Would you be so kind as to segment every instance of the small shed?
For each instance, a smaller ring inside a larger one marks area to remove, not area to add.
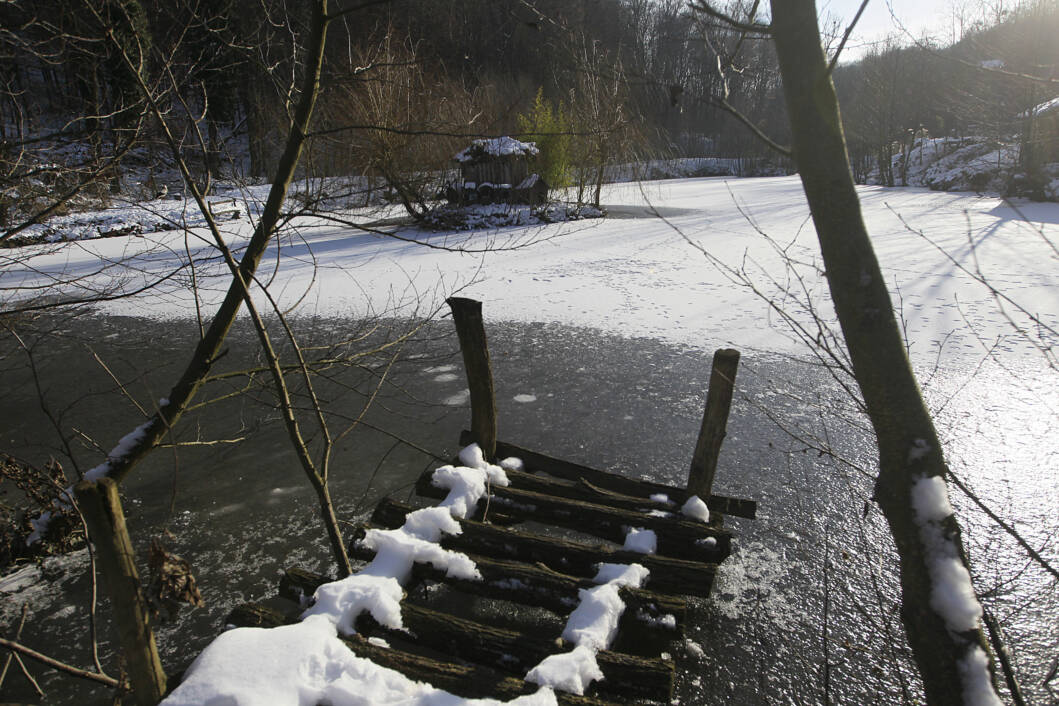
[[[479,139],[453,157],[460,167],[460,178],[449,195],[450,200],[462,202],[494,203],[499,202],[539,204],[547,200],[547,185],[539,175],[530,171],[531,160],[540,153],[534,142],[524,142],[507,136],[497,138]]]

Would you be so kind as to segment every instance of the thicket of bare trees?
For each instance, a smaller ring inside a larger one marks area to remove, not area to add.
[[[221,221],[208,199],[220,160],[207,118],[211,104],[203,86],[181,74],[181,56],[193,62],[196,49],[182,44],[198,28],[208,32],[231,29],[237,9],[176,5],[165,44],[154,40],[136,0],[110,3],[75,3],[76,29],[69,29],[65,13],[47,20],[31,16],[32,8],[10,5],[43,34],[32,45],[17,46],[20,62],[46,72],[52,64],[68,72],[65,43],[86,43],[107,59],[105,81],[120,76],[122,86],[69,109],[68,125],[81,126],[69,134],[49,133],[42,137],[54,149],[56,139],[79,155],[84,141],[104,145],[75,170],[70,194],[45,184],[43,211],[67,208],[80,191],[98,186],[137,150],[149,150],[145,157],[164,160],[179,176],[183,190],[202,223],[196,231],[184,222],[185,251],[176,272],[161,275],[144,273],[142,287],[124,288],[129,272],[141,272],[133,257],[101,260],[100,271],[110,273],[112,284],[94,288],[81,284],[77,276],[61,277],[38,293],[17,286],[6,288],[0,314],[6,356],[25,357],[25,371],[37,384],[40,405],[51,422],[63,465],[51,463],[37,479],[26,463],[4,457],[3,480],[14,482],[38,507],[25,517],[11,518],[33,534],[4,538],[22,548],[42,535],[46,540],[78,523],[79,510],[70,488],[77,481],[125,480],[157,447],[199,443],[194,425],[181,424],[210,403],[250,392],[267,397],[313,494],[338,573],[350,573],[350,560],[330,495],[330,476],[336,448],[360,426],[404,343],[431,314],[429,296],[410,303],[427,309],[406,311],[412,317],[396,331],[374,320],[321,346],[305,347],[287,316],[290,311],[258,271],[271,247],[274,268],[280,266],[279,240],[297,240],[297,228],[291,222],[304,205],[287,201],[295,173],[304,174],[304,158],[316,119],[329,28],[356,16],[359,5],[345,11],[320,0],[288,13],[278,6],[263,27],[288,34],[292,44],[284,61],[258,65],[277,104],[270,119],[283,138],[266,156],[272,167],[270,186],[250,227]],[[165,397],[142,405],[102,360],[98,363],[139,414],[128,419],[128,433],[120,440],[90,439],[50,406],[47,381],[39,378],[36,357],[54,323],[85,312],[80,305],[122,297],[158,294],[175,279],[192,293],[198,335]],[[4,644],[32,683],[22,659],[39,661],[64,673],[122,689],[126,687],[124,675],[108,676],[96,647],[94,569],[92,563],[91,634],[70,637],[91,642],[94,670],[63,664],[5,637]],[[261,362],[247,369],[224,365],[230,331],[239,316],[250,322]],[[227,275],[227,289],[209,305],[203,305],[199,275],[218,264]],[[260,60],[249,34],[227,34],[213,50]],[[373,55],[349,70],[384,70],[400,62]],[[350,395],[363,398],[359,414],[335,413],[336,400]],[[11,90],[6,98],[15,114],[34,105],[25,91]],[[19,170],[39,168],[23,154],[11,162],[14,178],[33,179]],[[40,253],[15,251],[4,263],[11,268]],[[38,213],[19,213],[23,225],[43,217]],[[347,375],[371,362],[371,375]],[[17,223],[3,237],[17,235]],[[79,441],[93,445],[86,454]]]
[[[983,137],[997,149],[1004,144],[1017,145],[1020,172],[1008,186],[1009,193],[1042,198],[1040,167],[1055,158],[1055,126],[1041,121],[1032,109],[1059,94],[1059,88],[1049,82],[1059,59],[1055,44],[1043,40],[1059,31],[1059,11],[1054,2],[1044,0],[1018,4],[1005,9],[1005,3],[983,4],[977,16],[964,13],[955,18],[951,45],[895,32],[887,41],[872,48],[859,62],[838,65],[833,76],[843,107],[843,115],[855,175],[862,182],[876,166],[881,183],[903,185],[906,180],[909,153],[916,137]]]

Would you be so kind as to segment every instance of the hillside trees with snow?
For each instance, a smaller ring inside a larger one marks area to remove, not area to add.
[[[953,43],[947,47],[933,40],[894,35],[885,45],[871,49],[860,61],[838,65],[833,76],[843,107],[843,118],[855,173],[859,182],[924,185],[942,189],[969,189],[1042,199],[1057,197],[1045,164],[1053,161],[1046,146],[1056,141],[1055,128],[1037,119],[1031,110],[1059,93],[1059,84],[1051,78],[1059,59],[1054,43],[1045,40],[1059,30],[1059,9],[1051,2],[1029,2],[1009,11],[994,11],[960,23]],[[927,175],[922,164],[970,147],[960,161],[962,173]]]

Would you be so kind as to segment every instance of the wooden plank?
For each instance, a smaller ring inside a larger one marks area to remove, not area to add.
[[[467,593],[516,602],[547,609],[563,615],[572,611],[580,601],[579,590],[596,586],[590,579],[570,576],[544,567],[468,554],[483,579],[473,580],[454,578],[428,564],[415,564],[413,571],[413,579],[441,582]],[[682,636],[686,620],[687,604],[685,598],[622,586],[618,593],[626,605],[625,616],[628,620],[665,635],[669,639]],[[355,531],[350,546],[351,555],[362,560],[372,560],[374,551],[363,546]],[[666,628],[663,624],[666,620],[675,621],[675,628]]]
[[[655,494],[664,494],[677,504],[683,504],[688,496],[687,489],[644,480],[630,478],[535,452],[507,442],[498,441],[496,447],[497,458],[514,457],[522,459],[528,471],[545,473],[572,481],[587,480],[594,486],[626,495],[647,498]],[[750,500],[740,499],[719,495],[713,495],[705,501],[712,512],[752,519],[756,516],[757,502]],[[473,442],[473,435],[465,430],[460,436],[460,445],[464,446]]]
[[[718,549],[709,563],[656,555],[646,555],[601,544],[590,544],[500,527],[471,520],[459,520],[462,531],[459,535],[445,535],[440,542],[443,548],[495,557],[542,564],[554,570],[577,576],[588,577],[594,576],[600,563],[630,564],[639,563],[651,572],[647,586],[651,591],[679,595],[708,596],[717,570],[717,563],[724,559],[724,554]],[[405,515],[414,507],[388,498],[378,503],[371,522],[386,528],[400,527],[404,523]]]
[[[673,502],[665,502],[647,497],[637,497],[601,488],[584,479],[575,482],[548,476],[510,470],[506,472],[510,483],[509,487],[566,498],[575,499],[616,508],[645,513],[663,513],[680,517],[680,506]],[[719,513],[712,513],[708,524],[719,529],[723,524],[723,515]]]
[[[573,645],[567,642],[488,625],[404,601],[401,605],[403,628],[398,630],[379,625],[369,614],[362,615],[356,626],[358,634],[383,637],[389,641],[411,640],[435,650],[517,675],[523,675],[547,656],[573,649]],[[611,697],[646,699],[668,702],[672,695],[674,668],[672,661],[646,658],[604,650],[597,653],[597,662],[604,675],[603,681],[598,684],[598,694]],[[296,569],[286,571],[281,587],[281,595],[295,601],[314,586],[330,579]]]
[[[566,498],[508,487],[491,486],[490,507],[507,514],[542,523],[548,523],[590,534],[623,545],[628,527],[651,529],[656,533],[658,542],[657,551],[663,555],[700,561],[708,561],[715,551],[730,552],[731,533],[698,521],[676,517],[662,517]],[[416,492],[425,497],[443,498],[447,494],[444,489],[433,486],[431,481],[433,472],[428,470],[421,475],[416,486]]]
[[[377,665],[397,671],[414,680],[427,682],[436,687],[466,698],[482,698],[489,697],[501,700],[509,700],[521,695],[535,692],[539,687],[523,680],[500,674],[494,670],[479,666],[438,660],[397,649],[373,645],[360,635],[339,638],[358,656],[369,659]],[[252,604],[235,609],[228,617],[227,623],[239,627],[276,627],[293,622],[290,617],[275,609],[261,604]],[[613,703],[590,697],[556,692],[557,701],[564,706],[608,706]],[[246,616],[253,616],[251,624],[244,625],[239,622]]]

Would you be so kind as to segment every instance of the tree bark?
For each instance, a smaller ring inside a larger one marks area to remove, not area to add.
[[[879,447],[879,471],[874,495],[887,520],[899,555],[902,592],[902,617],[930,704],[962,704],[967,696],[967,659],[977,647],[989,654],[980,624],[974,630],[954,631],[932,606],[931,546],[924,540],[922,522],[913,508],[913,486],[923,478],[943,477],[946,470],[940,442],[910,366],[890,299],[862,217],[847,156],[837,100],[819,37],[814,0],[772,0],[772,24],[793,138],[793,152],[817,231],[832,298]],[[939,524],[964,568],[969,567],[954,515]]]
[[[84,515],[91,540],[96,549],[104,585],[111,597],[116,625],[135,702],[143,706],[151,706],[161,699],[166,689],[166,676],[161,664],[149,615],[134,560],[134,554],[117,490],[117,485],[112,479],[104,478],[97,483],[83,481],[76,486],[77,503]]]

